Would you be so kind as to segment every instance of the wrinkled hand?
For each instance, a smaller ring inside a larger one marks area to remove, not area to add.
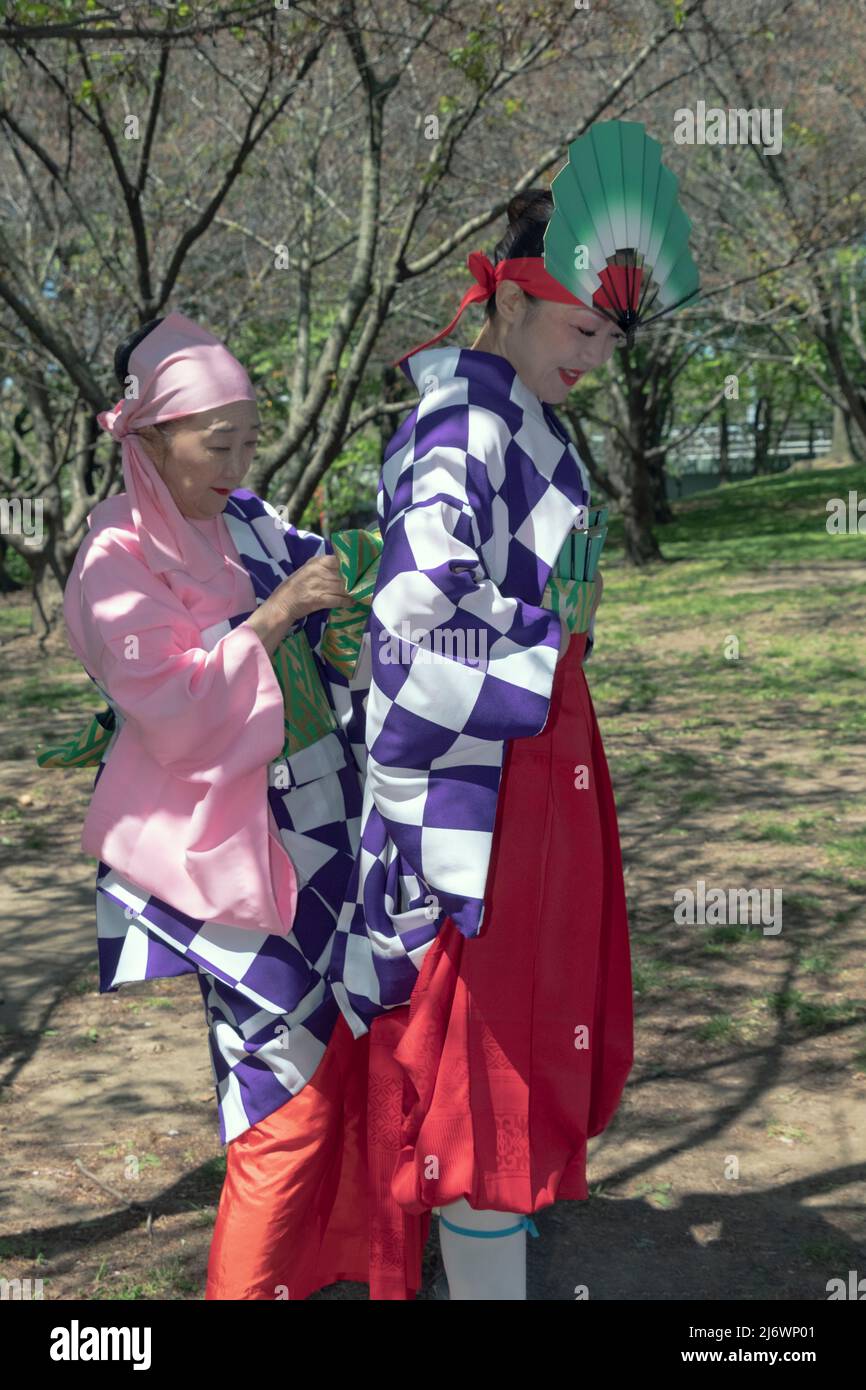
[[[349,594],[339,569],[339,558],[335,555],[316,556],[304,564],[292,575],[282,582],[270,597],[280,604],[287,618],[294,621],[320,609],[351,606],[354,601]]]

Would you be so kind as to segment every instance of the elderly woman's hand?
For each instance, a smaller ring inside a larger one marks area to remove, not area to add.
[[[353,603],[340,573],[338,556],[333,555],[316,556],[303,564],[274,590],[244,622],[256,632],[271,657],[293,623],[310,613],[324,608],[347,607]]]
[[[281,607],[291,623],[319,609],[350,606],[353,601],[349,594],[339,569],[339,561],[337,555],[323,555],[309,560],[292,575],[280,584],[267,601]]]

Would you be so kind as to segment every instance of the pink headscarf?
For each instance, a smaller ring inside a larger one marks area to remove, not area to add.
[[[162,478],[136,438],[138,428],[217,408],[241,400],[255,401],[255,391],[244,368],[216,336],[178,312],[171,313],[136,346],[130,355],[128,372],[133,378],[134,396],[122,399],[114,408],[97,414],[99,425],[121,443],[123,473],[133,521],[148,567],[154,572],[179,569],[200,582],[216,579],[224,570],[224,561],[208,544],[203,534],[182,515]],[[220,519],[224,544],[227,533]]]

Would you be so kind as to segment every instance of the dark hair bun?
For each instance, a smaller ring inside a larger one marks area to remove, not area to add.
[[[119,344],[115,350],[113,363],[116,379],[121,390],[125,389],[130,357],[137,345],[164,320],[160,317],[152,320],[140,327]]]
[[[544,233],[553,211],[553,196],[548,188],[538,187],[522,191],[512,197],[507,208],[508,226],[502,238],[496,246],[491,260],[494,265],[505,259],[542,257],[543,253]],[[495,296],[489,296],[485,311],[488,320],[492,320],[496,313]],[[535,297],[524,291],[530,301]]]
[[[553,202],[551,192],[547,189],[536,188],[525,190],[515,195],[508,204],[507,215],[510,228],[524,221],[537,221],[546,222],[551,215]]]

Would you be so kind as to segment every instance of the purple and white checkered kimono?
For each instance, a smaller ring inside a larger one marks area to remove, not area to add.
[[[357,852],[360,823],[364,654],[351,686],[319,656],[328,611],[320,610],[294,626],[304,628],[340,727],[307,748],[269,764],[268,796],[282,842],[294,865],[299,887],[295,923],[288,938],[189,917],[100,862],[97,871],[97,925],[101,991],[114,991],[122,983],[197,972],[205,1004],[223,1143],[232,1139],[282,1105],[310,1079],[323,1055],[340,1011],[326,977],[337,918]],[[285,524],[273,508],[243,488],[232,493],[223,515],[260,604],[286,577],[310,559],[333,548],[320,537]],[[241,613],[202,632],[202,646],[210,651],[220,638],[250,615]],[[100,686],[115,714],[118,733],[124,716]],[[113,739],[96,774],[95,787],[113,745]]]
[[[361,820],[361,847],[338,925],[329,977],[340,1006],[356,1037],[366,1031],[375,1016],[408,1002],[424,956],[447,914],[468,938],[479,933],[506,741],[538,734],[546,724],[559,644],[560,619],[541,604],[546,582],[568,532],[582,521],[591,493],[583,464],[551,407],[531,393],[505,358],[481,351],[438,346],[418,352],[402,365],[423,395],[388,446],[377,500],[383,546],[367,636],[371,672],[366,714],[366,780]]]

